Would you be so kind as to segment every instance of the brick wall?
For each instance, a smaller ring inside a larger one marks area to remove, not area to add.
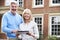
[[[44,22],[43,26],[44,24],[43,29],[43,39],[46,40],[48,39],[48,14],[44,14]]]
[[[5,0],[0,0],[0,6],[4,6],[5,2]]]
[[[49,6],[49,0],[44,0],[44,7],[36,8],[32,8],[32,0],[25,0],[24,3],[25,1],[24,6],[24,8],[30,8],[31,9],[33,13],[48,13],[53,12],[51,13],[57,12],[55,13],[60,12],[60,6],[50,7]]]
[[[0,13],[0,33],[1,31],[1,23],[2,15]]]

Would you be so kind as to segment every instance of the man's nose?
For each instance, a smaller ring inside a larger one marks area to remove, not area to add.
[[[13,7],[13,9],[16,9],[16,7]]]

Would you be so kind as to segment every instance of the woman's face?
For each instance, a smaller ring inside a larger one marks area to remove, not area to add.
[[[30,20],[31,15],[28,13],[24,13],[23,17],[24,17],[25,20]]]

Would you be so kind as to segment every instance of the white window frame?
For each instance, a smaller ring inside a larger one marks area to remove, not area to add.
[[[51,22],[52,20],[51,19],[52,17],[56,17],[56,15],[54,16],[50,16],[49,19],[49,35],[52,36],[51,33],[52,32],[51,29],[52,29],[51,24],[52,26]],[[56,37],[60,37],[60,35],[56,35]],[[58,14],[57,16],[59,16]],[[54,34],[53,36],[55,36]]]
[[[32,8],[39,8],[44,7],[44,0],[43,1],[42,5],[35,5],[35,0],[33,0],[32,3]]]
[[[42,25],[41,23],[42,27],[42,36],[43,34],[43,21],[44,17],[43,19],[43,14],[33,14],[33,21],[35,21],[34,18],[37,17],[42,17]]]
[[[55,6],[60,6],[60,4],[53,4],[52,0],[49,0],[49,5],[50,7]]]

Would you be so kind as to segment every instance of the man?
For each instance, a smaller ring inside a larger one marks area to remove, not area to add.
[[[19,26],[23,21],[22,22],[22,17],[16,12],[17,10],[17,4],[14,0],[12,3],[11,1],[10,7],[10,11],[7,12],[3,15],[2,20],[2,28],[3,32],[5,32],[6,33],[8,38],[10,39],[8,40],[16,40],[16,33],[19,27]]]

